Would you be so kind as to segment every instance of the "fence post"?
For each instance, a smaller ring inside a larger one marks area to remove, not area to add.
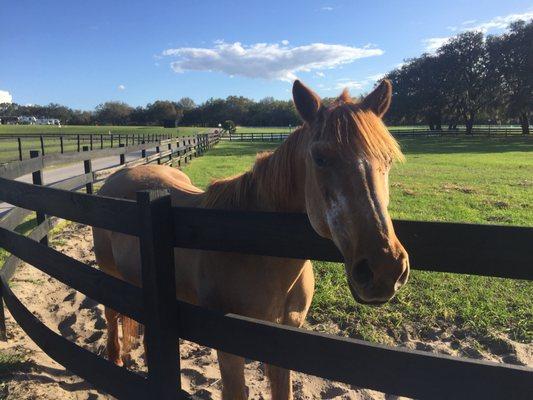
[[[77,138],[77,152],[80,152],[81,148],[80,147],[80,136],[78,133]]]
[[[125,142],[126,146],[127,147],[129,143],[129,136],[130,135],[126,134],[126,144]]]
[[[142,269],[142,285],[145,321],[145,336],[149,391],[153,399],[170,399],[177,398],[181,390],[179,350],[178,314],[176,298],[174,257],[173,250],[173,240],[174,236],[170,194],[167,190],[137,192],[137,201],[139,212],[140,246]]]
[[[111,134],[111,146],[109,147],[113,148],[114,142],[114,136],[115,135]]]
[[[121,153],[119,157],[120,163],[120,165],[124,165],[125,163],[125,153]],[[120,143],[119,142],[119,147],[122,148],[124,147],[124,144]]]
[[[60,136],[60,153],[63,154],[64,152],[64,145],[63,136]]]
[[[87,159],[89,160],[84,160],[84,171],[87,175],[87,173],[92,173],[92,163],[91,159]],[[86,184],[86,193],[89,194],[93,194],[93,185],[92,181]],[[89,147],[87,146],[83,146],[83,150],[84,152],[89,151]]]
[[[100,134],[100,148],[102,149],[104,148],[103,139],[103,134]]]
[[[172,144],[170,141],[168,144],[168,150],[170,150],[169,159],[169,161],[171,161],[173,157],[172,150]],[[172,163],[169,164],[172,166]]]
[[[158,165],[161,164],[161,157],[162,156],[158,155],[157,162]],[[158,146],[160,145],[156,146],[156,153],[160,153],[160,146]]]
[[[93,150],[93,134],[90,134],[90,150]]]
[[[45,153],[44,138],[41,134],[40,139],[40,141],[41,153],[44,157]]]
[[[32,183],[35,185],[43,185],[43,178],[42,169],[32,172]],[[38,225],[45,221],[46,217],[42,212],[36,212],[36,216],[37,224]],[[30,150],[30,158],[36,158],[40,156],[39,151],[35,150]],[[48,237],[46,234],[40,241],[41,244],[48,246]]]
[[[18,144],[19,159],[21,162],[23,158],[22,157],[22,142],[20,137],[17,138]]]
[[[142,158],[146,158],[146,149],[143,148],[141,151],[141,156]],[[144,139],[142,142],[143,146],[145,143]]]

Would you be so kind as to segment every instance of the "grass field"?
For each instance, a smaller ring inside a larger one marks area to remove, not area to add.
[[[5,134],[62,134],[66,135],[71,134],[107,134],[110,132],[116,134],[164,134],[185,135],[197,133],[205,130],[207,128],[191,127],[167,128],[156,126],[89,126],[67,125],[61,127],[44,125],[0,125],[0,135]]]
[[[533,283],[522,281],[462,275],[413,271],[409,282],[391,302],[378,308],[359,305],[354,302],[346,284],[343,266],[334,263],[314,262],[317,279],[317,287],[308,321],[326,326],[332,322],[351,336],[387,343],[399,342],[399,335],[406,331],[421,337],[452,328],[457,335],[466,334],[478,339],[481,346],[486,338],[503,333],[516,340],[529,343],[533,340],[533,312],[531,306],[533,295]],[[391,213],[394,218],[533,226],[533,140],[517,138],[509,139],[463,138],[418,138],[401,140],[407,159],[407,163],[395,165],[391,173]],[[197,186],[206,187],[212,178],[224,177],[247,170],[254,161],[256,152],[275,148],[277,144],[259,143],[221,142],[212,150],[186,167],[185,171]]]
[[[93,142],[94,148],[100,148],[100,135],[103,135],[104,143],[104,148],[110,147],[111,143],[109,133],[127,135],[125,134],[144,135],[161,134],[177,136],[182,136],[191,135],[202,132],[206,128],[188,127],[180,127],[176,129],[157,127],[135,126],[64,126],[60,128],[56,126],[22,125],[0,125],[0,162],[6,162],[15,160],[19,157],[17,140],[13,138],[2,138],[2,135],[12,134],[21,136],[22,140],[22,152],[23,158],[29,158],[29,150],[40,150],[40,138],[24,138],[24,135],[51,134],[60,134],[64,135],[64,152],[77,151],[77,134],[84,135],[95,134]],[[45,137],[45,154],[60,153],[60,139],[57,137]],[[90,145],[90,139],[86,136],[81,136],[81,147]],[[115,137],[115,145],[118,145]]]

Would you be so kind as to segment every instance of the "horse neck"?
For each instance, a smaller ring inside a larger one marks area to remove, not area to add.
[[[209,186],[203,196],[201,207],[270,211],[305,212],[305,193],[304,189],[305,175],[305,153],[308,142],[308,133],[306,128],[300,128],[289,136],[274,152],[259,154],[255,163],[251,170],[241,175],[231,178],[216,181]]]

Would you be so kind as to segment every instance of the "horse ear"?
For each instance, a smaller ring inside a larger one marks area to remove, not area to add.
[[[293,89],[292,90],[294,103],[299,114],[304,121],[310,123],[315,119],[319,109],[321,105],[321,100],[319,96],[314,92],[303,84],[298,80],[296,80],[293,85]]]
[[[391,102],[392,92],[392,84],[388,79],[384,79],[374,90],[363,99],[362,103],[362,107],[370,110],[374,112],[377,116],[382,117],[386,113],[389,108]]]

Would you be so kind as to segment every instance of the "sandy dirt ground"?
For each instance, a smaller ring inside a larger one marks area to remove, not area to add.
[[[90,299],[28,265],[22,265],[17,271],[12,281],[13,290],[28,308],[49,327],[70,340],[105,358],[106,325],[102,306]],[[23,353],[28,361],[22,370],[0,376],[0,399],[40,399],[45,400],[104,399],[113,398],[94,388],[91,384],[72,374],[41,351],[25,334],[7,314],[8,343],[0,342],[0,351]],[[533,346],[517,343],[503,337],[490,343],[487,347],[490,351],[481,350],[466,338],[458,338],[451,332],[437,332],[435,337],[424,341],[415,340],[406,332],[403,345],[409,348],[529,366],[533,365]],[[182,384],[184,389],[198,399],[220,399],[221,380],[216,361],[216,351],[188,342],[182,342],[181,347]],[[293,386],[296,399],[398,399],[384,394],[294,372]],[[89,265],[95,266],[91,230],[83,225],[69,224],[53,240],[53,246],[64,253]],[[251,399],[269,399],[268,381],[264,374],[262,365],[257,362],[247,362],[245,372]],[[132,362],[129,368],[141,374],[146,372],[142,348],[139,341],[132,352]],[[318,329],[340,334],[334,326],[326,327],[307,326],[308,329]]]

